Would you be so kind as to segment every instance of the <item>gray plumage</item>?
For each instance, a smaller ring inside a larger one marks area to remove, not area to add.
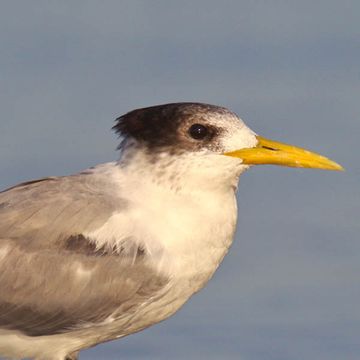
[[[22,184],[0,193],[0,246],[8,249],[7,255],[0,263],[0,328],[19,331],[30,336],[51,335],[82,328],[86,328],[87,324],[101,324],[111,315],[121,317],[123,310],[129,313],[150,296],[152,296],[167,283],[167,279],[155,275],[151,269],[146,268],[144,250],[127,243],[127,249],[133,247],[132,252],[112,251],[108,249],[96,249],[93,242],[81,235],[85,231],[90,231],[102,225],[114,211],[120,211],[128,206],[126,201],[115,196],[109,180],[103,175],[96,175],[89,172],[68,177],[50,178]],[[87,282],[79,281],[73,274],[79,266],[85,271],[93,271]],[[131,243],[131,238],[123,240]]]

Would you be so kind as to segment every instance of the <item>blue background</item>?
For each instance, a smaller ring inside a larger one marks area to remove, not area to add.
[[[310,148],[334,159],[347,168],[345,173],[280,168],[268,166],[253,168],[241,178],[239,192],[239,225],[235,243],[216,275],[204,290],[194,297],[172,318],[143,332],[82,352],[82,359],[140,359],[345,360],[358,360],[360,356],[360,218],[359,106],[360,100],[360,2],[356,0],[246,1],[50,1],[16,1],[2,1],[0,15],[0,188],[41,176],[70,174],[98,163],[116,159],[117,139],[110,129],[116,117],[134,108],[175,101],[200,101],[226,106],[238,113],[252,129],[264,136]]]

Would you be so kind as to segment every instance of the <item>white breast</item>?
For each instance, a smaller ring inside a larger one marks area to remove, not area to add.
[[[147,180],[127,176],[122,182],[120,189],[126,188],[126,195],[123,191],[121,196],[128,199],[130,205],[126,210],[113,214],[103,226],[92,232],[84,235],[94,239],[99,247],[106,245],[113,247],[120,244],[124,239],[130,239],[143,247],[150,255],[151,264],[161,272],[165,273],[173,278],[201,278],[200,283],[194,284],[194,291],[198,290],[212,275],[225,255],[232,242],[236,224],[237,210],[234,189],[229,187],[225,190],[204,192],[206,191],[177,192]]]

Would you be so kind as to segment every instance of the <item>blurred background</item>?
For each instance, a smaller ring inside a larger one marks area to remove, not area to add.
[[[238,113],[251,128],[263,136],[309,148],[332,158],[347,168],[345,173],[266,167],[253,168],[241,178],[239,190],[239,227],[233,247],[213,279],[203,291],[196,295],[172,318],[143,332],[82,352],[82,359],[151,359],[334,360],[358,360],[360,356],[360,165],[359,161],[360,45],[360,2],[356,0],[246,1],[137,1],[6,1],[1,1],[0,24],[0,185],[2,189],[25,180],[51,175],[69,174],[101,162],[116,160],[117,139],[110,130],[116,117],[134,108],[175,101],[198,101],[226,106]]]

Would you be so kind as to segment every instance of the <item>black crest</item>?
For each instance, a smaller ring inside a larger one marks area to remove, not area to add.
[[[171,104],[160,105],[144,108],[134,110],[116,119],[116,123],[113,128],[117,134],[125,138],[130,137],[146,144],[148,148],[161,147],[165,147],[180,143],[184,139],[181,139],[182,132],[179,130],[182,125],[187,124],[191,125],[194,120],[202,121],[206,121],[206,117],[211,113],[230,113],[227,109],[213,105],[198,103],[169,103]],[[217,132],[213,129],[213,135]]]

